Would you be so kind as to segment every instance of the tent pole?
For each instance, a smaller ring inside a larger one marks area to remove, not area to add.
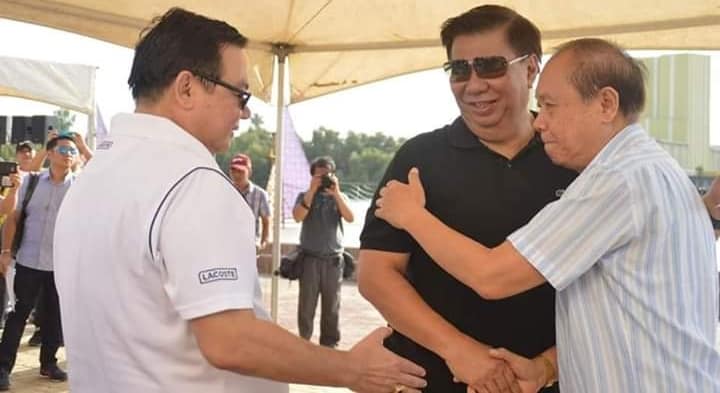
[[[278,269],[282,252],[281,245],[280,226],[283,213],[283,173],[282,169],[283,155],[283,133],[285,101],[285,66],[288,53],[286,47],[279,45],[274,47],[276,57],[278,61],[278,77],[276,111],[275,157],[274,163],[275,167],[273,206],[273,231],[272,266],[271,271],[274,272]],[[271,274],[271,316],[274,322],[278,322],[278,276]]]

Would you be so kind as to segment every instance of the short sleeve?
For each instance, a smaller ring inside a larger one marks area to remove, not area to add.
[[[301,192],[297,195],[294,206],[295,205],[296,206],[301,204],[303,200],[305,193],[306,192]]]
[[[210,169],[197,169],[183,179],[168,197],[168,206],[162,218],[159,231],[159,255],[165,269],[164,286],[166,293],[180,315],[188,320],[231,309],[253,309],[257,279],[256,257],[254,243],[254,217],[246,203],[242,203],[242,196],[223,175]]]
[[[378,197],[378,193],[381,188],[391,180],[398,180],[403,182],[407,182],[407,175],[410,169],[416,164],[412,158],[418,156],[412,153],[413,149],[406,142],[398,151],[390,163],[385,173],[376,190],[366,214],[364,226],[360,236],[361,249],[369,249],[392,252],[405,253],[413,252],[417,248],[417,244],[414,240],[406,231],[395,228],[383,220],[375,216],[376,207],[375,203]]]
[[[546,279],[557,290],[562,290],[600,261],[604,256],[626,244],[637,235],[641,226],[637,206],[632,200],[631,187],[622,175],[616,172],[604,171],[597,171],[586,176],[581,175],[567,190],[560,199],[546,206],[525,226],[512,233],[508,239],[513,245]]]

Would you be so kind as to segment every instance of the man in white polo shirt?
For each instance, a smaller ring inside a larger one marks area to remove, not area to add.
[[[640,65],[616,46],[600,39],[580,39],[561,46],[542,72],[536,92],[540,109],[534,124],[553,163],[581,172],[558,200],[550,204],[498,246],[490,249],[448,228],[424,208],[424,194],[416,168],[409,172],[409,184],[390,182],[380,193],[376,215],[409,232],[442,268],[486,298],[499,299],[528,290],[546,281],[557,289],[556,306],[557,342],[560,392],[720,392],[720,354],[714,349],[718,308],[714,237],[706,209],[686,173],[637,123],[645,98],[643,75]],[[518,377],[531,389],[536,389],[544,374],[543,365],[501,350],[490,352],[509,362]]]
[[[394,391],[418,392],[424,384],[422,368],[383,349],[380,341],[389,332],[379,329],[348,351],[335,351],[310,344],[270,322],[262,307],[254,247],[254,217],[238,191],[215,163],[213,154],[227,149],[239,119],[249,119],[246,39],[228,24],[176,8],[159,17],[138,43],[129,82],[137,106],[136,113],[114,117],[110,136],[98,148],[97,154],[61,207],[57,222],[55,247],[56,279],[60,295],[70,377],[70,390],[75,393],[118,392],[209,392],[287,393],[287,384],[274,381],[345,386],[357,391],[383,393]]]

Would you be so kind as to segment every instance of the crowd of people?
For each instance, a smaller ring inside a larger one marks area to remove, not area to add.
[[[296,198],[291,214],[301,227],[297,336],[271,322],[262,301],[255,256],[271,242],[269,194],[252,181],[252,158],[244,152],[232,156],[227,168],[219,168],[214,155],[228,149],[238,121],[250,119],[247,38],[229,24],[175,7],[153,21],[138,42],[128,82],[136,105],[135,112],[114,117],[109,138],[92,153],[79,134],[50,132],[45,148],[37,154],[31,142],[16,145],[18,169],[0,204],[3,222],[0,273],[15,278],[8,291],[11,305],[0,340],[0,390],[7,390],[22,334],[33,308],[40,347],[40,374],[56,381],[69,380],[71,392],[288,392],[288,383],[340,386],[364,393],[544,392],[720,392],[720,355],[715,347],[719,305],[713,224],[720,224],[720,179],[701,198],[683,170],[637,123],[645,102],[644,74],[638,62],[613,43],[595,38],[574,39],[559,47],[541,72],[541,32],[529,19],[502,5],[480,5],[446,20],[439,34],[448,58],[443,66],[461,115],[446,126],[411,138],[396,152],[366,214],[359,253],[358,290],[382,315],[390,326],[378,328],[349,349],[339,349],[341,286],[344,268],[343,225],[354,220],[331,157],[315,157],[310,166],[311,182]],[[319,298],[321,306],[319,346],[310,342]],[[69,373],[57,366],[57,350],[66,344]],[[530,93],[535,91],[538,111],[529,111]],[[102,199],[103,209],[89,208]]]

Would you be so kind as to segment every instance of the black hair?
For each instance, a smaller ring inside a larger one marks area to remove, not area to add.
[[[455,17],[449,18],[443,23],[441,31],[441,39],[449,60],[454,39],[459,36],[485,32],[500,28],[505,28],[507,41],[517,56],[530,55],[535,55],[540,63],[542,57],[541,34],[539,30],[531,21],[509,8],[498,5],[482,5],[471,9]]]
[[[176,7],[169,10],[162,16],[154,19],[150,25],[141,34],[141,38],[136,46],[134,59],[128,82],[134,99],[146,98],[152,100],[158,97],[160,93],[170,85],[175,77],[183,70],[200,73],[206,76],[219,79],[221,59],[220,51],[224,45],[233,45],[244,48],[248,40],[233,27],[222,21],[216,20]]]
[[[58,136],[47,141],[47,142],[45,147],[47,152],[53,149],[57,146],[59,141],[64,140],[70,141],[75,145],[75,141],[72,136],[68,135],[60,135]]]
[[[335,172],[336,166],[334,161],[331,157],[327,156],[322,156],[314,159],[310,166],[310,175],[314,175],[316,168],[321,167],[328,168],[331,173]]]

